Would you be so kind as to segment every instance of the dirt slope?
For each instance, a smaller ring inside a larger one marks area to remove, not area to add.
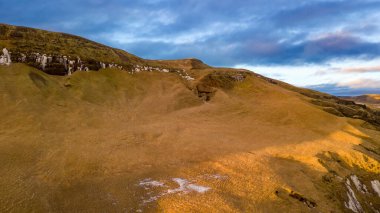
[[[2,212],[62,212],[73,211],[96,212],[132,212],[136,211],[153,212],[213,212],[217,211],[232,212],[308,212],[341,212],[348,211],[343,203],[348,202],[346,181],[353,173],[367,186],[368,194],[362,194],[350,183],[364,211],[370,212],[379,207],[379,198],[369,182],[379,178],[380,169],[379,158],[380,132],[360,127],[365,121],[333,116],[310,103],[309,98],[253,75],[240,82],[233,81],[229,87],[215,87],[216,92],[208,102],[203,102],[191,88],[190,84],[172,73],[140,73],[132,75],[118,70],[103,70],[99,72],[78,72],[70,77],[52,76],[22,64],[14,64],[9,67],[0,67],[0,117],[0,155],[2,175],[0,179],[0,204]],[[206,69],[196,71],[202,76],[224,70]],[[202,78],[193,83],[210,81]]]

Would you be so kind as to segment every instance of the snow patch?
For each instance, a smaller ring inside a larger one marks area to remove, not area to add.
[[[210,191],[210,187],[206,187],[193,184],[190,184],[186,187],[189,189],[193,191],[195,191],[199,193],[204,193],[208,191],[209,189]]]
[[[217,174],[206,174],[201,177],[203,177],[207,179],[212,179],[221,180],[225,180],[229,177],[228,176]]]
[[[173,178],[172,180],[178,184],[179,186],[179,187],[174,189],[170,189],[166,192],[169,194],[180,192],[185,192],[186,190],[186,185],[188,185],[188,181],[184,179],[178,178]]]
[[[147,194],[148,196],[144,198],[145,197],[142,197],[143,201],[142,204],[144,205],[155,201],[164,196],[172,194],[186,194],[192,192],[200,193],[204,193],[210,190],[212,188],[208,187],[199,185],[192,183],[192,182],[185,179],[179,178],[172,178],[171,180],[179,185],[178,186],[178,187],[173,189],[169,189],[165,191],[158,193],[153,191],[149,191]],[[159,181],[153,180],[150,178],[148,178],[141,181],[140,181],[138,185],[142,187],[146,190],[150,190],[153,188],[161,187],[159,188],[167,187],[165,188],[170,187],[164,183]]]
[[[179,178],[173,178],[172,180],[178,184],[179,186],[179,187],[175,189],[171,189],[167,191],[168,194],[177,193],[188,193],[192,191],[200,193],[208,192],[206,191],[210,190],[210,187],[207,187],[194,184],[190,183],[188,180]]]
[[[139,185],[144,187],[146,189],[152,187],[164,187],[165,185],[164,183],[150,179],[150,178],[146,179],[145,179],[139,182]]]

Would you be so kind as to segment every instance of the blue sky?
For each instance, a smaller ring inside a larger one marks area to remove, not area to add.
[[[58,0],[54,1],[40,0],[16,0],[11,2],[0,0],[0,8],[4,8],[0,14],[0,22],[76,34],[115,47],[120,48],[144,58],[157,59],[198,58],[211,65],[244,68],[300,86],[309,87],[339,95],[345,95],[367,93],[380,93],[380,12],[380,0],[310,0],[304,1],[274,0],[161,0]]]

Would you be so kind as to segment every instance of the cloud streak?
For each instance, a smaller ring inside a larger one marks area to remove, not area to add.
[[[345,86],[356,89],[359,88],[364,88],[379,89],[380,91],[380,80],[366,79],[357,79],[352,81],[346,82],[341,82],[336,85],[341,86]]]
[[[373,67],[360,67],[350,68],[346,68],[342,70],[343,72],[354,73],[359,73],[376,72],[380,72],[380,66],[375,66]]]

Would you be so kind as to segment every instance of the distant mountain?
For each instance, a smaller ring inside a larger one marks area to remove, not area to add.
[[[365,104],[373,107],[380,108],[380,94],[367,94],[369,95],[351,96],[342,96],[341,98],[348,100],[351,100],[361,104]]]
[[[376,212],[380,207],[380,111],[332,95],[298,87],[245,70],[210,67],[198,59],[168,60],[150,60],[76,36],[8,25],[0,25],[0,47],[8,62],[8,50],[13,63],[0,63],[0,212],[352,212]]]
[[[319,85],[315,85],[309,86],[307,87],[311,89],[331,94],[335,96],[343,96],[341,97],[348,96],[359,96],[365,94],[379,93],[380,91],[380,89],[376,88],[353,88],[346,86],[340,86],[336,84],[323,84]]]

